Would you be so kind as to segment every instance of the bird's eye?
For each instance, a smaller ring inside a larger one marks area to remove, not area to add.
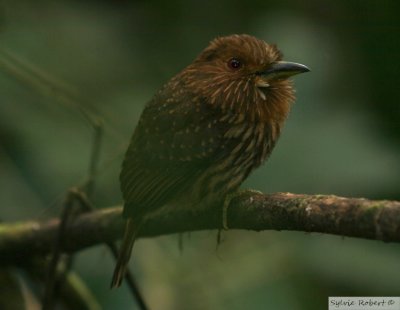
[[[231,69],[236,70],[240,69],[242,66],[242,65],[241,61],[235,58],[233,58],[229,60],[228,64]]]

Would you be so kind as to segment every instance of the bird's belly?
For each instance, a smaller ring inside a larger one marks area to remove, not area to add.
[[[241,184],[253,170],[262,164],[271,152],[275,141],[271,135],[271,128],[263,124],[256,124],[251,127],[239,128],[234,129],[243,134],[234,136],[233,138],[228,136],[224,146],[225,150],[224,155],[215,160],[209,167],[202,171],[199,171],[195,180],[184,193],[176,197],[154,213],[172,211],[182,209],[195,211],[201,209],[209,207],[211,205],[221,205],[225,199],[226,195],[237,190]]]
[[[228,133],[226,142],[224,146],[226,150],[220,158],[202,173],[194,184],[191,189],[191,195],[194,201],[205,201],[205,205],[219,201],[223,201],[227,194],[236,191],[241,184],[253,170],[262,164],[268,156],[272,150],[274,143],[270,128],[262,123],[250,125],[242,125],[242,127],[232,129],[236,136],[231,137]]]

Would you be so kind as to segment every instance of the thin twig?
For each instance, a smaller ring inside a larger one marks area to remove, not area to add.
[[[84,120],[88,122],[94,128],[100,119],[106,125],[108,130],[116,139],[123,140],[123,136],[118,128],[117,123],[109,118],[105,119],[106,117],[100,113],[96,107],[90,100],[82,98],[78,93],[74,87],[56,78],[51,74],[13,53],[2,48],[0,50],[0,71],[3,71],[17,80],[24,86],[28,87],[39,94],[46,96],[59,103],[80,113]]]
[[[142,295],[137,285],[134,277],[129,269],[128,269],[125,275],[125,279],[132,294],[138,305],[141,310],[147,310],[148,308]],[[87,197],[84,193],[80,191],[76,191],[76,197],[79,201],[82,207],[87,211],[94,211],[95,209]],[[106,242],[106,244],[110,250],[114,258],[117,259],[119,254],[116,245],[112,242]]]
[[[63,282],[59,289],[58,294],[62,304],[66,306],[67,309],[86,310],[98,310],[102,308],[89,289],[78,275],[72,271],[67,274],[65,272],[65,266],[62,264],[58,264],[57,271],[58,276],[63,277]],[[42,283],[46,281],[46,272],[48,269],[48,265],[44,259],[37,258],[28,260],[24,265],[24,269],[31,279],[35,282]]]
[[[99,162],[100,152],[102,143],[103,133],[103,126],[101,120],[98,120],[93,123],[94,134],[91,153],[90,157],[88,175],[88,180],[84,187],[84,191],[87,195],[89,199],[91,199],[94,191],[95,185],[95,181],[97,173]]]
[[[59,228],[56,233],[56,237],[54,242],[52,256],[48,268],[48,273],[45,286],[45,293],[43,299],[42,310],[49,310],[54,308],[54,295],[55,289],[57,285],[58,280],[57,271],[57,267],[62,253],[61,246],[66,228],[67,222],[70,216],[73,203],[73,195],[67,195],[66,199],[63,205],[63,211],[60,222]]]
[[[68,255],[65,259],[65,265],[62,273],[57,271],[61,256],[61,246],[64,236],[66,226],[70,220],[77,216],[77,212],[81,213],[90,211],[91,209],[86,207],[89,203],[86,195],[77,188],[72,188],[68,191],[66,199],[63,205],[63,211],[61,216],[59,228],[57,232],[52,254],[48,268],[48,273],[45,285],[45,293],[43,299],[43,310],[49,310],[54,308],[55,297],[63,284],[73,266],[73,255]],[[75,202],[79,202],[79,210],[74,210],[73,207]]]

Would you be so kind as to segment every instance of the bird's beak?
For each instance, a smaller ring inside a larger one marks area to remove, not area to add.
[[[261,78],[266,82],[267,82],[271,80],[281,79],[285,79],[297,74],[308,72],[311,70],[306,66],[298,63],[291,62],[279,61],[269,65],[269,66],[265,71],[261,72],[260,73]]]

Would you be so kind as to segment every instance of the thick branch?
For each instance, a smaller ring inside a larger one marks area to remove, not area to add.
[[[228,224],[231,229],[243,229],[259,231],[264,230],[293,230],[307,232],[316,232],[371,239],[382,240],[388,242],[400,242],[400,201],[376,201],[359,198],[345,198],[328,195],[307,195],[284,193],[279,193],[267,195],[252,191],[246,191],[240,193],[232,200],[228,210]],[[28,222],[5,224],[0,224],[0,262],[18,263],[18,260],[35,255],[48,254],[51,250],[59,223],[59,219],[52,219],[45,222]],[[112,241],[120,237],[124,226],[120,207],[115,207],[84,214],[71,221],[66,228],[65,242],[61,245],[65,252],[74,252],[93,245]],[[222,222],[222,207],[214,207],[194,213],[189,211],[178,211],[158,216],[148,220],[141,230],[140,237],[148,237],[188,231],[220,229]]]

